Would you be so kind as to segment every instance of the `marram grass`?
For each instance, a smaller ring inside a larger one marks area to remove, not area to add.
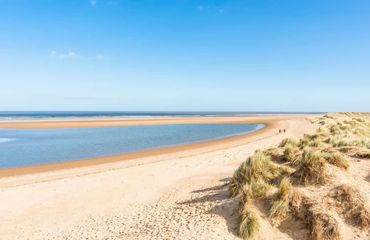
[[[324,152],[323,154],[323,158],[329,163],[336,166],[347,170],[350,166],[350,162],[349,161],[343,154],[336,152]]]
[[[310,120],[321,125],[315,134],[307,134],[301,139],[286,138],[276,147],[263,151],[258,151],[241,164],[234,174],[230,188],[231,196],[241,195],[242,210],[243,209],[240,226],[240,236],[244,239],[253,239],[256,235],[260,228],[258,215],[250,206],[260,199],[269,200],[273,199],[269,211],[270,220],[274,224],[280,224],[286,217],[294,216],[304,221],[310,230],[312,238],[320,240],[327,239],[340,239],[339,225],[335,217],[316,201],[297,193],[297,188],[294,188],[288,176],[292,179],[293,183],[300,183],[304,185],[315,184],[325,184],[330,177],[327,170],[331,164],[346,171],[351,165],[349,158],[353,157],[360,158],[370,158],[370,114],[336,113]],[[349,187],[336,189],[339,194],[334,196],[339,202],[344,215],[356,225],[366,229],[370,224],[370,211],[363,203],[359,195]],[[275,195],[270,195],[274,189],[278,189]]]
[[[284,219],[288,215],[290,211],[289,204],[287,201],[281,200],[276,200],[278,201],[274,201],[274,202],[270,209],[269,213],[269,217],[273,219]]]
[[[277,193],[277,197],[278,199],[288,201],[290,197],[292,190],[293,187],[289,179],[290,178],[285,177],[280,183]]]
[[[292,146],[298,146],[299,142],[296,140],[291,138],[287,138],[285,139],[280,143],[279,147],[285,147],[289,145]]]
[[[270,156],[260,151],[258,151],[239,166],[239,167],[234,173],[230,186],[230,192],[231,196],[236,196],[240,193],[243,188],[245,184],[252,184],[266,182],[264,183],[269,183],[278,177],[284,174],[290,174],[287,168],[276,164],[272,161]]]
[[[251,200],[262,198],[266,196],[268,194],[267,193],[271,187],[270,185],[262,181],[257,181],[259,182],[253,182],[249,184],[245,184],[242,191],[242,203],[245,203]]]
[[[320,152],[315,151],[311,150],[306,150],[303,155],[303,157],[295,173],[294,172],[294,176],[298,178],[299,182],[305,185],[312,184],[322,184],[326,182],[328,178],[326,171],[325,164],[325,160],[322,153]]]
[[[246,208],[243,210],[242,217],[242,218],[239,230],[239,234],[241,238],[246,240],[253,239],[257,234],[260,229],[260,226],[259,221],[257,215],[253,210]]]

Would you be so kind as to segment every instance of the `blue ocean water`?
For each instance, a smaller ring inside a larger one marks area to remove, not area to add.
[[[76,118],[85,117],[186,117],[225,116],[249,116],[268,115],[291,114],[317,114],[313,112],[148,112],[150,111],[145,112],[111,111],[0,111],[0,119],[27,118],[69,118],[78,117]]]
[[[6,168],[37,165],[44,164],[87,159],[97,157],[109,156],[152,149],[157,148],[204,141],[242,134],[254,131],[264,126],[260,124],[180,124],[178,125],[144,126],[110,127],[98,128],[62,129],[26,130],[0,129],[0,168]]]

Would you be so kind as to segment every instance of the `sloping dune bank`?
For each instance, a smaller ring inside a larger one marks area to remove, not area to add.
[[[305,134],[303,138],[286,138],[278,146],[264,150],[258,151],[239,166],[233,175],[229,185],[230,194],[240,202],[239,207],[239,235],[245,239],[271,239],[271,232],[277,237],[288,234],[292,239],[309,240],[370,239],[370,129],[370,113],[331,113],[321,117],[311,118],[311,121],[320,126],[315,134]]]
[[[64,165],[45,166],[2,171],[0,182],[0,239],[238,239],[239,216],[237,212],[238,202],[228,197],[228,183],[233,172],[241,163],[257,149],[266,148],[276,145],[287,137],[302,137],[304,133],[314,133],[317,125],[312,124],[302,116],[284,116],[282,117],[254,117],[140,120],[137,124],[155,124],[186,123],[265,123],[267,128],[252,134],[214,141],[146,152],[129,156],[125,155],[108,158],[91,160]],[[77,123],[67,122],[17,123],[17,128],[74,127],[123,126],[136,122],[123,120],[105,121],[92,120]],[[280,239],[289,238],[288,234],[280,234]],[[278,129],[286,129],[285,133],[278,133]],[[14,125],[4,125],[0,127],[14,127]]]

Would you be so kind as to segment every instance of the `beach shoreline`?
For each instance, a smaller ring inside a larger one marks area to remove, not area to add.
[[[187,124],[259,124],[257,123],[266,124],[270,124],[278,120],[307,117],[312,115],[273,115],[271,116],[248,116],[204,117],[165,117],[137,118],[119,118],[115,117],[109,118],[81,118],[65,119],[61,118],[49,119],[23,119],[21,120],[15,119],[11,121],[0,121],[0,128],[9,129],[24,129],[22,130],[40,129],[87,128],[112,127],[137,126],[153,126],[164,125]]]
[[[93,119],[55,119],[51,121],[43,119],[29,120],[25,122],[7,123],[0,123],[0,128],[9,129],[50,129],[73,128],[117,127],[124,126],[150,126],[180,124],[264,124],[263,128],[252,132],[218,139],[186,144],[157,148],[149,150],[120,154],[111,156],[92,158],[91,159],[68,161],[64,162],[30,166],[0,169],[0,178],[21,175],[33,174],[37,173],[83,167],[95,165],[106,164],[119,161],[124,161],[166,154],[170,154],[180,152],[184,153],[198,149],[206,149],[209,151],[230,147],[246,143],[251,140],[259,136],[263,136],[265,132],[270,132],[274,129],[277,134],[276,122],[288,119],[301,118],[300,116],[265,116],[263,117],[211,117],[177,118],[163,118],[133,119],[101,119],[97,118]]]
[[[287,137],[298,137],[314,131],[316,127],[303,117],[283,116],[285,117],[266,117],[262,119],[241,119],[246,122],[267,124],[265,128],[253,133],[228,139],[222,139],[215,142],[201,143],[197,146],[182,146],[172,151],[162,149],[157,155],[145,154],[129,161],[119,158],[111,162],[85,164],[71,168],[59,168],[33,172],[27,171],[20,175],[15,174],[0,178],[0,221],[4,224],[0,225],[0,235],[4,240],[19,239],[152,239],[237,239],[235,229],[238,225],[235,201],[229,199],[227,182],[236,167],[256,150],[274,146]],[[285,133],[278,134],[278,129],[286,129]]]

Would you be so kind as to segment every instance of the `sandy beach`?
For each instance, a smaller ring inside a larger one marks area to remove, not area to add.
[[[369,69],[370,55],[370,1],[162,1],[143,0],[23,1],[0,1],[0,161],[0,240],[307,240],[370,240],[370,73]]]
[[[285,137],[300,137],[305,133],[312,133],[317,128],[302,116],[269,116],[262,117],[177,118],[132,120],[124,119],[103,120],[99,119],[87,120],[19,121],[15,124],[7,123],[0,123],[0,128],[16,128],[20,129],[96,127],[194,123],[230,123],[234,124],[263,123],[267,127],[254,133],[225,139],[161,149],[138,153],[75,162],[5,170],[0,170],[0,233],[1,239],[237,239],[238,216],[235,212],[237,202],[229,198],[226,184],[236,167],[257,149],[263,149],[277,144]],[[286,129],[285,133],[278,134],[278,129]],[[282,234],[274,239],[283,239],[287,237]]]

